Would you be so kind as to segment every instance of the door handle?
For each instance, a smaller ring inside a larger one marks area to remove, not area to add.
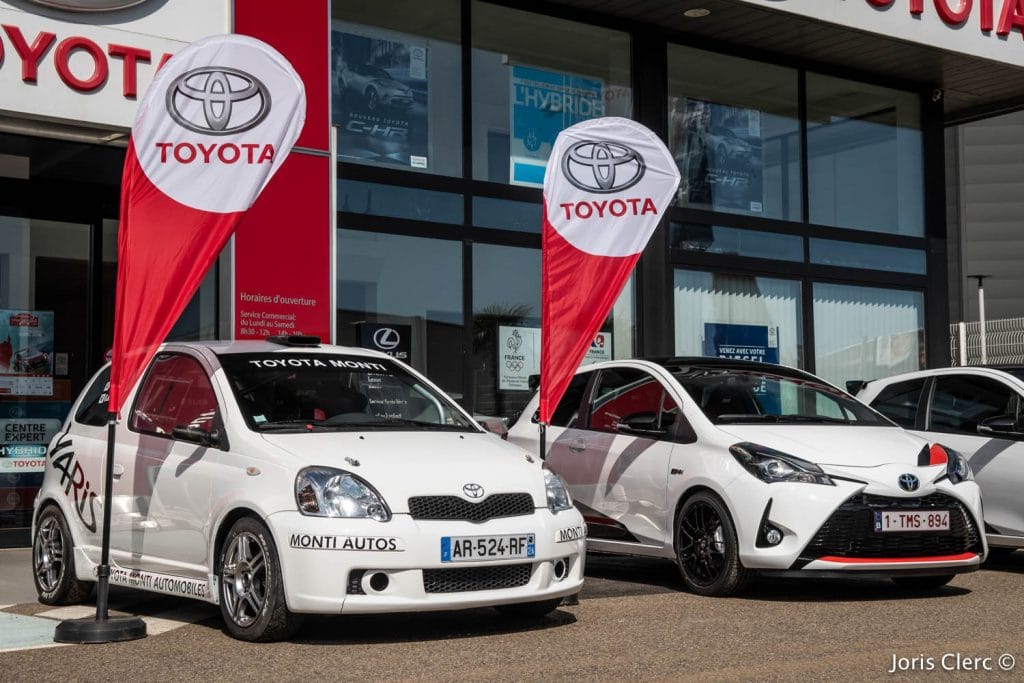
[[[569,450],[574,453],[580,453],[586,449],[586,444],[585,440],[581,438],[577,438],[572,441],[569,446]]]
[[[115,463],[112,468],[113,478],[120,478],[123,474],[125,469],[123,465],[119,463]]]

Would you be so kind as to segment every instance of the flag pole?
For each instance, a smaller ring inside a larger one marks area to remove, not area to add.
[[[121,617],[112,619],[108,617],[110,528],[111,524],[114,453],[117,413],[109,412],[107,425],[108,429],[106,454],[101,561],[97,570],[98,586],[95,618],[67,619],[58,624],[55,630],[53,641],[63,643],[102,643],[135,640],[146,636],[146,624],[140,617]]]
[[[547,425],[543,422],[539,422],[539,457],[542,461],[546,459],[546,429]]]

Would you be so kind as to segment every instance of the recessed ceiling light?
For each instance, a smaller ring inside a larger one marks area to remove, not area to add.
[[[701,18],[710,15],[711,11],[709,9],[701,8],[696,8],[692,9],[684,10],[683,15],[689,18]]]

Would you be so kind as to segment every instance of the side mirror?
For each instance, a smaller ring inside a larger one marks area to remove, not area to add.
[[[1024,435],[1018,430],[1018,426],[1014,417],[1009,415],[1001,415],[986,419],[980,422],[977,427],[977,432],[983,435],[997,437],[1024,437]]]
[[[173,438],[205,447],[220,447],[220,435],[219,430],[215,430],[208,432],[199,428],[184,425],[180,425],[173,428],[172,433]]]
[[[616,424],[615,429],[620,433],[637,436],[641,436],[653,438],[660,438],[668,435],[668,430],[663,428],[658,422],[658,415],[652,411],[632,414],[623,418]]]

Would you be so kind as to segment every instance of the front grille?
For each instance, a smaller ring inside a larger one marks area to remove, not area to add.
[[[960,554],[967,552],[981,553],[981,544],[977,527],[966,508],[956,499],[940,492],[918,498],[892,498],[872,495],[858,494],[845,501],[822,526],[799,558],[802,564],[823,556],[833,556],[854,558],[923,557]],[[950,510],[950,531],[913,531],[882,533],[874,531],[874,512],[884,510],[928,510],[932,509]]]
[[[495,518],[519,516],[534,514],[533,497],[526,493],[507,493],[505,494],[494,494],[476,503],[470,502],[455,496],[422,496],[412,497],[408,499],[410,515],[413,519],[424,520],[457,520],[475,522],[483,522]]]
[[[423,584],[426,593],[454,593],[513,588],[523,586],[529,582],[533,564],[516,564],[499,566],[460,568],[429,569],[423,570]]]

